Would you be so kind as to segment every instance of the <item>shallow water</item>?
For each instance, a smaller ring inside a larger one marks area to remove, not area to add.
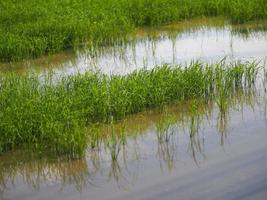
[[[19,72],[32,71],[42,73],[48,70],[52,70],[59,74],[69,74],[91,70],[96,70],[108,74],[126,74],[138,69],[145,68],[149,69],[166,63],[171,64],[182,64],[190,62],[193,60],[200,60],[208,62],[219,61],[226,57],[229,61],[236,60],[266,60],[267,56],[267,22],[262,22],[240,25],[230,25],[220,19],[205,20],[200,21],[191,21],[153,29],[138,30],[137,35],[129,36],[127,42],[121,42],[112,46],[106,46],[88,50],[64,52],[50,56],[45,56],[37,59],[14,63],[4,63],[0,64],[0,71],[4,72],[9,71],[15,71]]]
[[[251,91],[242,92],[228,100],[229,108],[224,116],[213,101],[207,104],[198,103],[197,112],[192,112],[193,101],[166,107],[163,111],[151,110],[128,118],[123,121],[113,125],[100,127],[101,131],[107,135],[113,130],[120,134],[124,133],[128,135],[125,143],[118,142],[114,145],[108,145],[108,140],[103,140],[99,148],[95,150],[89,149],[83,158],[74,160],[63,158],[47,158],[27,152],[13,152],[0,157],[0,199],[89,199],[161,199],[159,195],[165,195],[156,193],[154,197],[147,197],[147,192],[152,191],[164,192],[166,190],[156,189],[163,183],[172,181],[176,177],[174,185],[170,184],[170,189],[176,184],[181,185],[178,189],[184,192],[185,198],[198,198],[186,190],[182,189],[187,184],[194,189],[198,190],[201,183],[202,176],[195,180],[191,174],[208,173],[206,179],[212,181],[216,177],[217,179],[224,178],[224,174],[216,174],[216,170],[227,170],[227,173],[237,173],[241,170],[238,163],[245,162],[246,167],[251,167],[250,172],[241,176],[250,179],[249,174],[253,174],[255,171],[264,173],[260,176],[266,178],[266,169],[262,162],[266,163],[267,157],[261,157],[255,161],[255,156],[266,152],[267,144],[267,98],[266,92]],[[170,199],[175,199],[176,192],[169,193],[165,194],[171,195]],[[116,159],[112,159],[114,151],[117,155]],[[230,183],[237,180],[229,178]],[[212,186],[209,190],[216,188]],[[267,182],[263,182],[265,187]]]
[[[124,120],[111,126],[105,125],[98,127],[103,134],[108,135],[113,132],[126,135],[125,141],[118,141],[114,144],[109,143],[109,136],[101,142],[99,148],[94,150],[88,149],[84,157],[77,159],[71,159],[59,157],[48,157],[27,151],[20,151],[10,152],[0,156],[0,199],[18,199],[22,200],[47,199],[166,199],[225,199],[243,199],[251,194],[252,199],[262,199],[267,193],[267,158],[265,154],[267,150],[267,96],[263,84],[267,85],[262,79],[257,85],[257,90],[245,90],[228,99],[228,109],[223,116],[215,102],[207,103],[197,102],[197,112],[191,110],[194,102],[186,102],[176,105],[167,106],[162,110],[152,110],[128,117]],[[1,71],[14,71],[18,72],[35,71],[42,73],[48,70],[53,70],[59,74],[70,74],[93,69],[109,74],[126,74],[136,69],[153,67],[164,63],[181,64],[198,59],[209,62],[218,61],[226,57],[230,60],[265,60],[267,53],[267,33],[265,24],[234,26],[225,24],[218,26],[198,26],[193,29],[190,24],[185,30],[175,27],[165,27],[158,31],[149,29],[144,30],[129,42],[111,47],[105,47],[92,51],[87,51],[66,52],[51,56],[17,63],[1,64]]]
[[[157,39],[153,40],[146,38],[131,45],[127,45],[124,49],[115,51],[111,53],[105,52],[96,57],[90,57],[90,54],[81,54],[76,61],[73,68],[69,67],[65,68],[67,72],[84,71],[90,66],[95,66],[95,68],[107,74],[125,74],[133,71],[137,69],[145,68],[150,69],[157,65],[161,65],[166,63],[171,64],[182,64],[191,62],[193,60],[200,60],[210,62],[221,61],[225,56],[230,60],[241,60],[266,59],[267,51],[267,34],[261,32],[252,34],[247,38],[245,38],[241,35],[233,35],[230,28],[228,27],[223,29],[211,28],[202,28],[196,31],[181,34],[176,36],[162,35]]]

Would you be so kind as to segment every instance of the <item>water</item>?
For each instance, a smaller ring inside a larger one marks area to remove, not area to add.
[[[263,86],[267,82],[260,81],[257,85],[257,90],[244,91],[227,100],[229,107],[225,115],[221,114],[215,102],[199,105],[197,113],[192,114],[191,110],[192,102],[183,103],[166,107],[163,111],[153,110],[128,117],[123,121],[110,126],[100,126],[101,131],[108,135],[113,129],[117,133],[123,133],[127,135],[125,144],[118,142],[115,149],[107,144],[107,138],[102,141],[99,149],[88,149],[84,157],[75,160],[62,157],[48,157],[24,150],[20,151],[10,152],[0,156],[0,199],[68,199],[175,199],[179,197],[183,199],[226,199],[248,197],[252,194],[252,199],[262,199],[266,193],[267,189],[266,165],[267,159],[265,155],[267,148],[267,96]],[[225,24],[217,26],[201,25],[196,26],[190,23],[184,29],[179,26],[164,27],[159,30],[147,29],[142,31],[123,44],[95,49],[94,51],[85,51],[67,52],[18,63],[1,63],[2,72],[12,71],[19,72],[32,71],[40,73],[52,70],[59,74],[71,74],[88,70],[98,70],[107,74],[127,74],[134,70],[142,68],[152,68],[156,65],[167,63],[172,64],[181,64],[195,60],[210,62],[220,61],[226,57],[228,61],[237,60],[255,60],[264,62],[267,55],[267,39],[266,26],[262,23],[238,26],[232,26]],[[116,159],[111,159],[115,151]]]
[[[128,136],[125,144],[118,142],[116,149],[118,155],[117,159],[112,159],[112,147],[106,145],[108,141],[104,141],[97,150],[88,149],[86,155],[80,159],[70,160],[66,158],[48,158],[27,152],[12,152],[0,157],[1,162],[0,169],[0,198],[7,199],[83,199],[91,198],[96,199],[124,199],[124,195],[133,198],[132,192],[140,190],[141,185],[145,188],[156,187],[155,183],[160,184],[162,180],[169,181],[174,177],[186,176],[192,178],[188,172],[195,173],[209,167],[209,173],[216,172],[217,167],[213,167],[213,163],[221,163],[220,168],[233,157],[235,162],[241,162],[245,158],[254,159],[256,154],[250,154],[243,156],[238,155],[250,149],[254,150],[259,147],[266,148],[267,141],[266,137],[267,119],[267,93],[255,91],[245,91],[227,100],[229,106],[226,115],[222,115],[215,103],[199,104],[198,111],[194,115],[190,110],[192,103],[168,106],[163,112],[152,110],[127,118],[122,122],[109,126],[100,127],[103,133],[108,135],[113,129],[117,133],[125,132]],[[249,174],[258,168],[266,174],[265,165],[255,164]],[[236,168],[232,167],[229,171],[235,173]],[[137,200],[139,196],[137,192],[134,196]],[[179,184],[188,179],[179,180]],[[217,174],[220,178],[224,176]],[[262,149],[257,154],[262,153]]]
[[[236,26],[230,25],[218,19],[219,23],[214,23],[215,19],[209,21],[210,20],[200,22],[196,21],[171,25],[155,29],[146,29],[138,31],[136,35],[130,36],[127,42],[121,42],[112,46],[106,46],[88,50],[78,50],[74,52],[66,52],[33,60],[28,60],[17,63],[4,63],[0,64],[0,70],[4,72],[7,71],[15,71],[19,72],[32,71],[40,73],[51,70],[58,74],[70,74],[92,70],[96,70],[108,74],[126,74],[138,69],[145,68],[150,69],[158,65],[167,64],[184,64],[196,60],[200,60],[208,62],[214,62],[222,60],[226,57],[229,61],[238,60],[258,60],[265,61],[267,57],[267,26],[266,22],[261,22]]]

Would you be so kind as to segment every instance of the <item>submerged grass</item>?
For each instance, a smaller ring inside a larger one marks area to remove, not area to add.
[[[149,70],[140,70],[124,76],[120,75],[116,75],[108,76],[100,73],[88,72],[71,76],[60,77],[56,80],[50,75],[46,75],[40,79],[37,75],[32,74],[18,75],[13,73],[0,75],[0,153],[24,145],[30,145],[39,150],[48,150],[59,153],[67,153],[82,154],[86,146],[86,140],[93,147],[97,146],[99,136],[93,125],[97,123],[110,123],[122,119],[128,115],[140,112],[148,108],[161,107],[174,102],[180,102],[192,99],[202,99],[207,102],[212,99],[219,99],[218,103],[224,110],[223,99],[235,92],[237,90],[244,87],[251,87],[255,81],[258,67],[256,63],[240,63],[226,64],[223,62],[211,65],[197,62],[184,66],[172,66],[166,65]],[[112,141],[117,141],[117,137],[113,136]],[[113,142],[112,145],[117,143]]]
[[[251,20],[266,19],[267,13],[267,7],[266,0],[163,0],[70,0],[63,0],[59,1],[55,0],[26,0],[22,1],[18,0],[6,0],[0,2],[0,60],[7,61],[39,56],[46,53],[52,53],[60,51],[64,49],[77,47],[85,43],[94,45],[101,45],[114,42],[117,38],[122,38],[137,27],[170,23],[176,21],[194,18],[202,16],[223,16],[228,17],[233,23],[240,23]]]
[[[90,131],[98,136],[97,141],[101,140],[98,148],[88,150],[87,154],[77,159],[69,159],[68,155],[59,156],[57,155],[38,154],[30,149],[23,149],[20,151],[13,151],[0,156],[0,191],[6,190],[9,182],[14,183],[17,176],[22,176],[25,183],[31,187],[37,188],[47,180],[53,179],[62,180],[62,184],[74,184],[79,191],[90,184],[95,185],[91,178],[100,172],[103,166],[107,168],[107,162],[103,161],[103,152],[111,157],[105,157],[110,164],[109,178],[116,178],[117,182],[121,170],[122,164],[128,167],[129,156],[134,156],[134,160],[140,160],[143,148],[140,148],[139,143],[140,136],[144,139],[144,135],[154,127],[158,145],[157,153],[161,168],[165,166],[172,170],[175,166],[176,157],[179,146],[181,133],[188,135],[188,151],[198,165],[198,156],[204,156],[205,136],[205,132],[203,128],[207,126],[213,126],[211,121],[214,119],[214,114],[218,115],[217,122],[217,131],[220,137],[220,142],[223,147],[224,143],[228,136],[228,120],[231,115],[229,111],[233,109],[241,112],[246,108],[266,110],[266,97],[259,97],[257,91],[244,89],[239,91],[234,95],[228,98],[228,112],[229,116],[225,116],[225,120],[221,118],[221,113],[214,111],[217,107],[215,102],[211,101],[207,103],[201,99],[196,101],[196,99],[167,106],[165,106],[163,110],[153,109],[134,116],[129,116],[125,119],[115,123],[107,124],[101,124],[100,127],[91,126]],[[131,141],[134,141],[134,146],[131,146]],[[96,146],[95,143],[89,145]],[[129,148],[135,148],[130,151]],[[122,174],[121,178],[125,178]]]

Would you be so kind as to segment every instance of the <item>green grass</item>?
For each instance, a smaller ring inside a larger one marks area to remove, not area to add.
[[[100,0],[34,0],[36,1],[28,0],[2,0],[0,3],[0,61],[6,61],[17,60],[27,58],[36,57],[44,54],[57,52],[69,48],[77,48],[84,45],[103,45],[112,43],[120,38],[121,39],[138,27],[159,25],[203,16],[224,16],[235,23],[241,23],[251,20],[266,19],[267,13],[267,5],[266,0]]]
[[[227,98],[228,108],[227,115],[222,118],[221,113],[216,111],[218,107],[214,101],[206,102],[201,99],[196,99],[167,106],[163,110],[152,109],[133,116],[129,116],[123,120],[115,123],[96,125],[90,127],[93,131],[92,141],[96,141],[100,144],[90,143],[88,144],[98,148],[88,151],[85,155],[81,156],[77,159],[70,158],[68,154],[64,155],[51,154],[47,155],[47,152],[37,152],[32,149],[26,148],[6,153],[0,156],[0,190],[3,191],[7,189],[7,182],[16,183],[15,179],[18,175],[23,177],[27,185],[34,188],[39,188],[40,184],[53,177],[58,180],[62,181],[63,186],[67,184],[73,184],[79,191],[88,186],[86,181],[92,177],[101,170],[103,157],[101,156],[103,152],[108,155],[111,162],[110,165],[109,178],[118,176],[119,158],[123,158],[123,163],[127,165],[127,155],[129,156],[132,141],[138,142],[146,134],[155,128],[156,142],[158,145],[157,154],[161,164],[165,164],[171,170],[175,165],[175,155],[179,142],[176,137],[183,133],[188,134],[188,151],[198,165],[197,157],[203,150],[201,134],[206,126],[213,127],[215,132],[219,133],[220,144],[223,146],[228,136],[228,119],[232,118],[230,111],[233,110],[243,112],[244,108],[261,109],[267,106],[261,103],[266,102],[266,97],[260,97],[258,92],[253,89],[249,89],[240,90],[234,95]],[[133,151],[137,154],[133,156],[138,160],[142,149],[137,148]],[[217,131],[214,125],[217,123]],[[217,122],[211,122],[215,119]]]
[[[209,65],[202,63],[193,63],[185,67],[179,66],[173,67],[166,65],[150,70],[140,70],[124,76],[116,75],[108,76],[100,73],[88,72],[65,77],[58,77],[56,81],[52,75],[45,75],[41,78],[34,74],[19,75],[14,73],[6,74],[0,76],[0,152],[4,152],[25,145],[29,145],[41,151],[46,150],[59,153],[67,153],[82,154],[87,146],[87,140],[92,147],[97,146],[99,137],[94,124],[99,123],[108,123],[122,119],[129,115],[143,111],[149,108],[159,108],[171,103],[184,101],[192,99],[202,99],[207,102],[211,100],[217,100],[218,104],[224,109],[224,102],[226,97],[229,96],[240,88],[253,87],[257,74],[258,67],[254,62],[250,63],[243,63],[226,64],[222,62],[214,65]],[[114,141],[118,139],[113,137]]]

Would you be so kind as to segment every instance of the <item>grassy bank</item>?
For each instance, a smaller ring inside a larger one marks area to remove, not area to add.
[[[166,65],[161,67],[156,68],[150,71],[146,70],[137,71],[126,76],[114,75],[110,77],[99,73],[88,72],[84,74],[78,74],[67,77],[59,77],[56,84],[49,74],[41,78],[36,75],[30,74],[23,75],[11,74],[5,74],[0,77],[0,153],[24,145],[30,145],[42,150],[48,149],[54,152],[63,153],[67,152],[82,153],[85,148],[87,139],[90,138],[93,147],[98,137],[91,125],[97,123],[107,123],[122,119],[127,115],[134,114],[149,108],[162,107],[167,104],[175,102],[180,102],[192,99],[202,99],[207,102],[212,99],[216,101],[222,111],[227,108],[226,102],[226,98],[235,91],[241,88],[251,87],[255,80],[257,72],[257,66],[253,63],[249,63],[243,64],[239,63],[228,65],[223,63],[211,65],[199,63],[192,63],[184,68],[179,66],[171,67]]]
[[[0,1],[0,60],[4,61],[17,60],[25,58],[35,57],[44,54],[57,52],[65,49],[78,47],[86,43],[89,45],[101,45],[114,42],[114,40],[124,37],[137,27],[163,24],[204,16],[225,16],[234,23],[240,23],[251,20],[266,19],[267,13],[267,7],[266,0],[163,0],[70,0],[63,0],[59,1],[55,0],[35,0],[37,1],[27,0],[23,1],[17,0]]]

